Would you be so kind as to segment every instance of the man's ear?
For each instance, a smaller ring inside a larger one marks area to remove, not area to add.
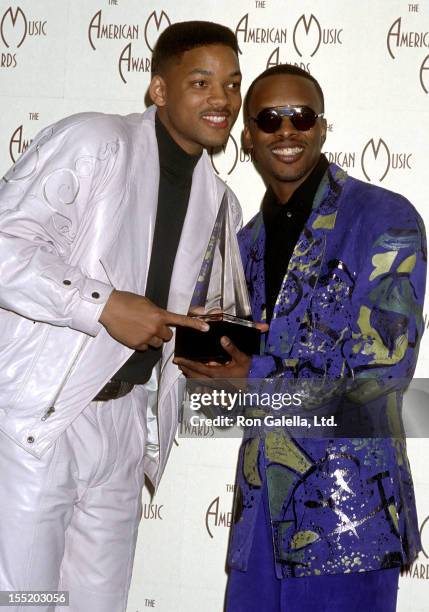
[[[244,126],[242,134],[242,139],[243,149],[246,151],[251,151],[253,148],[253,144],[250,132],[249,125],[246,123]]]
[[[165,106],[167,98],[166,84],[163,78],[159,75],[155,75],[152,79],[149,86],[149,94],[152,101],[156,106],[161,107]]]

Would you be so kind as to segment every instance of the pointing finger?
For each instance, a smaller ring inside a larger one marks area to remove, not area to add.
[[[173,313],[166,311],[165,323],[166,325],[177,326],[183,326],[195,329],[204,332],[209,330],[209,325],[196,317],[191,317],[184,315]]]

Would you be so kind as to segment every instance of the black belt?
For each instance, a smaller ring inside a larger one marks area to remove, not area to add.
[[[128,394],[133,388],[135,384],[125,381],[123,381],[112,378],[105,385],[97,394],[93,399],[93,401],[106,401],[120,398]]]

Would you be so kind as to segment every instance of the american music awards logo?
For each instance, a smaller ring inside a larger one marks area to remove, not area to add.
[[[25,132],[24,127],[21,123],[13,132],[9,142],[9,155],[12,162],[15,163],[23,152],[31,145],[32,139],[28,138]]]
[[[227,178],[234,170],[238,162],[240,155],[240,150],[237,141],[231,133],[230,134],[227,141],[222,147],[210,150],[210,157],[213,168],[217,174]]]
[[[146,520],[164,520],[163,512],[164,504],[144,503],[142,507],[142,518]]]
[[[382,182],[386,177],[390,171],[402,170],[406,171],[412,169],[412,153],[406,152],[393,152],[383,138],[376,139],[372,138],[364,145],[361,156],[361,169],[366,179],[370,182],[375,181]]]
[[[422,546],[422,552],[426,559],[429,559],[429,514],[423,521],[420,528],[420,535]]]
[[[179,423],[178,432],[178,438],[210,438],[214,437],[215,433],[214,427],[205,425],[191,425],[190,421],[184,419]],[[179,446],[179,444],[176,439],[176,445]]]
[[[157,39],[164,29],[172,23],[164,9],[154,10],[148,16],[144,25],[137,23],[113,23],[104,19],[102,8],[93,15],[88,27],[88,38],[91,48],[96,52],[103,40],[115,40],[128,41],[119,53],[117,65],[118,74],[123,83],[127,84],[130,73],[151,73],[151,54]],[[147,52],[141,55],[141,44],[138,43],[143,40]]]
[[[205,525],[208,535],[213,539],[216,532],[219,528],[230,528],[232,521],[232,507],[231,509],[232,499],[224,500],[222,496],[217,496],[208,505],[205,515]],[[234,485],[226,485],[227,492],[233,493],[234,489]]]
[[[346,170],[355,168],[359,163],[366,179],[370,182],[383,182],[391,171],[407,171],[412,170],[413,154],[409,152],[393,152],[383,138],[370,138],[363,146],[361,152],[355,151],[323,151],[329,162],[334,163]],[[239,148],[234,138],[230,134],[230,138],[221,153],[217,153],[216,157],[212,158],[212,163],[215,171],[223,177],[229,175],[235,168],[238,162],[252,161],[251,155]]]
[[[270,67],[288,63],[298,67],[310,73],[310,63],[301,61],[287,62],[285,57],[282,56],[281,49],[280,47],[276,47],[271,53],[268,58],[266,64],[266,69],[270,68]]]
[[[239,51],[241,55],[243,53],[242,48],[243,44],[251,43],[260,44],[271,44],[275,43],[280,44],[286,44],[288,32],[286,28],[280,28],[270,25],[267,27],[261,27],[261,25],[253,23],[253,19],[249,19],[249,12],[241,18],[236,27],[235,32],[239,45]]]
[[[429,580],[429,516],[426,516],[420,526],[420,534],[422,549],[418,559],[411,564],[410,566],[405,568],[401,573],[403,577],[412,578],[412,579]]]
[[[427,94],[429,93],[429,53],[424,59],[420,67],[420,71],[419,75],[420,81],[421,86],[424,92]]]
[[[345,170],[347,170],[351,168],[355,168],[356,164],[357,154],[355,151],[323,151],[329,163],[333,163],[339,166]]]
[[[10,5],[0,16],[0,38],[2,46],[0,57],[0,68],[16,68],[18,65],[18,49],[20,49],[28,38],[41,37],[46,37],[48,32],[48,23],[46,19],[42,18],[31,18],[17,5]]]
[[[418,19],[421,24],[421,15],[417,13],[408,14],[408,18],[399,17],[393,21],[387,32],[386,43],[388,55],[394,60],[405,50],[414,49],[418,49],[417,54],[417,70],[416,70],[421,88],[427,95],[429,91],[429,31],[419,29],[419,27],[409,26],[414,17]],[[411,10],[412,5],[409,5],[409,10]],[[423,50],[423,53],[419,50]]]
[[[251,43],[262,45],[273,43],[277,45],[269,54],[266,64],[266,68],[284,63],[292,63],[308,71],[310,70],[309,60],[314,57],[322,46],[343,45],[343,28],[326,26],[313,14],[303,14],[289,27],[280,28],[272,26],[264,27],[247,13],[239,21],[235,31],[240,47],[240,54],[244,45]]]
[[[303,14],[297,21],[293,30],[293,45],[295,50],[299,57],[313,57],[318,51],[321,45],[343,45],[343,29],[334,27],[323,27],[317,17],[313,13],[309,16]]]

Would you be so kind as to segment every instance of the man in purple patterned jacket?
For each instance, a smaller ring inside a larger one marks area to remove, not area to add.
[[[260,211],[238,235],[255,320],[271,324],[260,355],[245,356],[226,338],[221,339],[232,360],[224,366],[210,366],[177,359],[187,377],[248,378],[250,386],[260,380],[281,382],[312,380],[334,383],[329,407],[347,420],[354,406],[363,406],[369,419],[380,409],[391,427],[401,408],[403,393],[413,375],[423,324],[422,314],[426,272],[426,249],[423,223],[413,206],[402,196],[352,178],[320,154],[326,135],[323,93],[317,81],[309,74],[288,64],[266,70],[253,81],[246,98],[244,138],[268,187]],[[363,436],[292,437],[286,428],[270,428],[261,436],[246,432],[239,459],[234,523],[229,554],[230,577],[227,596],[227,612],[320,612],[395,611],[400,566],[412,562],[421,548],[413,491],[404,438],[377,432]]]

